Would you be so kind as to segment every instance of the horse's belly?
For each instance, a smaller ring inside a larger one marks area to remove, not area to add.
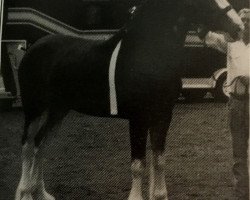
[[[98,115],[107,115],[109,112],[109,96],[108,83],[104,82],[98,84],[99,81],[95,81],[98,83],[96,83],[92,80],[87,79],[83,82],[78,81],[74,84],[71,83],[71,85],[75,85],[69,90],[64,90],[63,93],[63,97],[66,101],[70,108],[79,112],[83,112],[87,114]]]
[[[122,83],[121,81],[118,85],[118,109],[120,106],[120,111],[139,112],[151,113],[152,112],[163,112],[169,108],[177,98],[178,98],[181,86],[181,82],[179,78],[175,77],[176,78],[170,80],[164,79],[155,79],[155,77],[142,75],[138,77],[131,76],[131,79],[126,80]]]

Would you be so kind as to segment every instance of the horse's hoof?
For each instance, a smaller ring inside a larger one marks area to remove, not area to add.
[[[44,190],[41,196],[42,197],[37,200],[55,200],[55,198],[51,195],[45,191]]]
[[[38,200],[55,200],[55,198],[44,190],[45,189],[40,189],[42,190],[36,190],[33,194],[35,199]]]
[[[33,200],[32,195],[30,193],[26,193],[22,195],[22,199],[20,200]]]
[[[25,199],[29,200],[32,199],[32,195],[36,189],[36,185],[29,182],[20,181],[20,182],[16,190],[15,196],[15,200],[27,200]]]
[[[130,195],[128,199],[129,200],[143,200],[142,196],[134,195]]]
[[[26,190],[19,188],[21,187],[18,187],[15,194],[15,200],[33,200],[31,193],[32,192],[24,191]]]
[[[150,197],[149,200],[168,200],[168,198],[164,196],[160,196],[162,197]]]
[[[168,200],[167,193],[165,192],[160,193],[159,191],[159,193],[155,193],[154,195],[154,199],[157,200]]]
[[[21,200],[21,192],[18,188],[15,195],[15,200]]]
[[[143,200],[143,198],[141,197],[131,197],[133,198],[128,198],[128,200]]]

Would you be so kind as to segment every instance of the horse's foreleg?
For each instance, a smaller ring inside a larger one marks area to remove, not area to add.
[[[142,180],[144,169],[145,168],[143,162],[141,160],[137,159],[133,161],[131,165],[132,177],[132,185],[130,193],[128,200],[142,200]]]
[[[162,153],[152,151],[150,157],[150,163],[149,188],[149,199],[152,200],[165,200],[169,199],[166,197],[168,196],[166,184],[165,179],[165,160],[164,153]]]
[[[168,198],[167,188],[165,178],[165,147],[166,135],[169,125],[170,125],[171,117],[167,120],[160,120],[155,123],[150,129],[150,138],[151,140],[152,152],[150,156],[150,172],[149,183],[150,187],[149,190],[149,194],[150,200],[167,200]]]
[[[130,132],[131,152],[132,162],[131,166],[132,176],[132,185],[130,193],[128,200],[143,200],[142,193],[142,182],[143,174],[145,170],[145,159],[146,151],[147,133],[147,129],[144,123],[137,121],[130,120]]]

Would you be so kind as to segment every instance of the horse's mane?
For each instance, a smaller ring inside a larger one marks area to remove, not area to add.
[[[186,12],[189,12],[189,8],[193,6],[193,1],[195,0],[145,0],[140,3],[142,4],[137,5],[135,11],[131,13],[130,17],[123,27],[119,29],[119,31],[107,41],[107,45],[113,46],[117,44],[127,33],[134,29],[137,29],[140,25],[143,20],[147,21],[147,17],[150,17],[150,14],[157,11],[158,8],[162,13],[162,5],[172,7],[176,6],[174,7],[178,8],[178,11],[176,11],[176,15],[180,14],[180,12],[182,16],[185,15],[188,17],[188,13],[187,15]],[[159,15],[161,14],[160,12]]]
[[[146,20],[152,16],[150,15],[158,16],[165,15],[167,16],[169,12],[175,12],[176,18],[177,18],[179,14],[188,16],[192,13],[193,16],[195,14],[190,11],[190,10],[195,8],[195,1],[197,0],[143,0],[140,5],[136,6],[136,10],[135,11],[131,16],[130,21],[129,19],[123,28],[124,29],[127,31],[134,27],[138,27],[142,21],[142,20]],[[171,10],[171,8],[175,8],[175,10]]]

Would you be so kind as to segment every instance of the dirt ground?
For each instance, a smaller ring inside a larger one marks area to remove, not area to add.
[[[130,188],[131,179],[130,168],[130,152],[128,128],[127,120],[88,117],[72,111],[66,118],[59,132],[50,142],[46,149],[45,172],[45,180],[48,191],[54,195],[57,200],[123,200],[127,198]],[[175,108],[174,116],[167,140],[166,167],[166,178],[170,200],[219,200],[232,199],[232,158],[231,137],[227,125],[227,109],[225,103],[204,103],[186,104],[178,103]],[[21,168],[20,156],[21,150],[20,142],[23,124],[23,116],[22,111],[17,109],[10,112],[0,113],[0,200],[13,200],[16,187],[20,178]],[[147,176],[145,174],[144,194],[147,200]]]

